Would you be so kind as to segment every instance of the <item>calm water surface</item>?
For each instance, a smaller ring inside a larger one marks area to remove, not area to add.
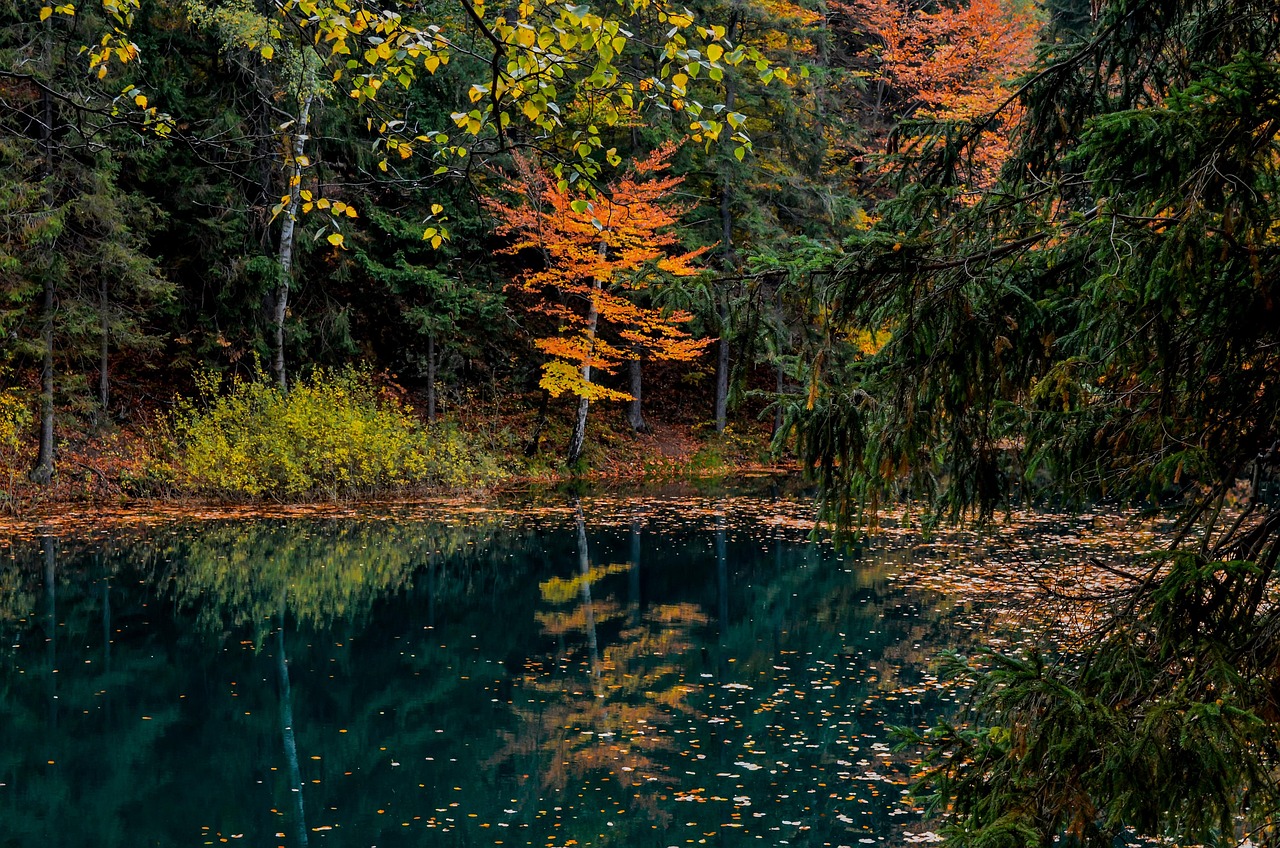
[[[927,841],[931,836],[903,795],[909,764],[890,749],[885,725],[930,723],[952,703],[928,671],[938,649],[973,642],[974,610],[898,576],[914,557],[906,540],[846,552],[808,538],[807,504],[762,498],[583,499],[580,515],[569,500],[522,510],[432,508],[353,517],[166,521],[140,527],[32,529],[0,544],[0,846],[453,846],[849,846]]]

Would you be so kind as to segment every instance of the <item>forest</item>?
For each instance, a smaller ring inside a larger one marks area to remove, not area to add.
[[[841,316],[837,262],[874,230],[879,204],[893,195],[894,154],[935,143],[940,126],[957,126],[996,109],[1035,60],[1037,38],[1060,40],[1090,25],[1090,11],[987,0],[953,6],[866,0],[811,8],[786,2],[579,6],[406,3],[93,2],[80,5],[7,4],[0,24],[3,186],[0,196],[0,423],[6,503],[187,494],[298,499],[425,483],[435,487],[586,470],[704,467],[769,460],[768,443],[799,410],[810,411],[845,367],[878,347],[882,325],[855,329]],[[362,440],[372,455],[430,454],[426,461],[352,474],[350,456],[262,471],[264,455],[303,440],[328,456]],[[975,149],[970,188],[988,185],[1007,154],[1012,109]],[[293,388],[304,387],[331,416],[300,435],[297,421],[316,419]],[[208,478],[209,467],[257,468],[241,481]],[[396,444],[348,437],[360,419]],[[347,388],[360,397],[350,409],[333,400]],[[234,420],[240,443],[218,442]]]
[[[330,0],[95,0],[55,5],[9,0],[0,6],[0,495],[9,509],[60,498],[182,497],[287,502],[481,486],[509,477],[712,469],[791,461],[817,482],[824,516],[851,539],[897,504],[919,505],[920,521],[988,522],[1023,504],[1171,510],[1177,521],[1168,543],[1097,567],[1109,581],[1087,600],[1106,606],[1082,644],[949,661],[971,695],[966,720],[902,735],[927,751],[919,785],[947,817],[950,844],[972,846],[1113,845],[1133,834],[1164,834],[1179,844],[1280,845],[1280,604],[1275,569],[1280,556],[1280,339],[1280,16],[1272,0],[734,0],[520,3]]]

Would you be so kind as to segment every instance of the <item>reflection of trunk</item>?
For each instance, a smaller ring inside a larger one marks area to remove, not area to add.
[[[57,664],[57,640],[56,571],[56,538],[42,535],[41,540],[44,568],[44,584],[47,608],[47,633],[46,638],[47,648],[49,711],[49,722],[51,727],[56,727],[58,723]]]
[[[428,589],[427,610],[427,619],[429,627],[434,628],[435,624],[435,615],[437,587],[436,570],[436,558],[434,552],[428,555],[429,566],[428,564],[427,589]]]
[[[629,606],[631,607],[633,623],[639,624],[641,613],[641,533],[639,520],[633,519],[630,526],[630,559],[629,582]]]
[[[302,165],[300,159],[304,154],[311,107],[314,99],[315,79],[309,56],[304,54],[301,59],[305,68],[300,109],[293,131],[290,149],[291,159],[287,168],[289,201],[285,209],[277,257],[279,278],[272,302],[274,345],[272,367],[273,375],[283,391],[288,389],[284,349],[284,327],[287,314],[298,211],[300,206]]]
[[[110,590],[110,580],[105,574],[101,581],[102,625],[104,673],[110,673],[111,657],[112,633]]]
[[[104,695],[109,689],[108,683],[111,673],[111,647],[113,642],[111,609],[110,582],[109,575],[105,572],[108,566],[104,565],[101,583],[103,655],[103,667],[102,674]],[[103,707],[106,721],[109,727],[113,717],[112,701],[110,697],[105,697]]]
[[[585,528],[585,522],[580,503],[575,503],[575,509],[580,573],[583,579],[581,591],[584,613],[584,625],[587,637],[592,681],[593,695],[598,698],[603,697],[600,689],[601,665],[589,576],[590,568],[588,545]]]
[[[427,423],[434,423],[436,418],[436,341],[435,332],[428,333],[427,344]]]
[[[295,838],[297,845],[305,847],[308,843],[304,809],[303,782],[301,777],[295,736],[290,683],[286,654],[285,631],[285,604],[282,596],[278,622],[277,641],[277,668],[280,691],[280,714],[282,738],[290,789],[293,799]]]
[[[627,421],[635,433],[645,433],[649,431],[643,417],[641,397],[642,387],[642,362],[638,355],[629,362],[629,376],[631,400],[628,406]]]
[[[715,550],[717,565],[718,597],[718,615],[720,623],[719,629],[722,641],[729,624],[729,603],[728,599],[729,585],[727,565],[727,542],[725,524],[725,520],[722,516],[717,518],[715,534]]]
[[[585,441],[585,434],[589,404],[589,399],[585,396],[580,397],[574,428],[567,452],[567,463],[572,464],[578,461],[581,456]],[[591,361],[598,324],[599,315],[596,298],[593,292],[588,311],[586,332],[588,341],[584,362],[581,369],[581,374],[584,390],[591,385]],[[593,288],[596,293],[602,289],[602,280],[596,279]],[[602,242],[599,252],[604,255],[606,248]]]

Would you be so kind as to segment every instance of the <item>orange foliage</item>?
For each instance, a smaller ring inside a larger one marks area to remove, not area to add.
[[[898,118],[931,117],[947,120],[965,120],[986,115],[1004,103],[1012,93],[1009,83],[1029,68],[1033,60],[1038,22],[1029,4],[1012,0],[973,0],[958,7],[941,6],[930,12],[912,0],[848,0],[835,4],[862,27],[875,43],[866,51],[877,62],[873,78],[884,86],[881,106]],[[1017,119],[1016,110],[1006,109],[978,151],[979,171],[991,176],[1007,156],[1009,132]]]
[[[706,249],[678,253],[679,240],[674,230],[684,210],[670,203],[670,196],[683,179],[664,174],[675,148],[666,144],[632,167],[632,172],[592,198],[582,191],[563,191],[543,172],[528,168],[523,190],[527,203],[509,207],[494,199],[486,203],[499,219],[498,234],[514,238],[504,252],[514,253],[531,248],[541,251],[546,265],[521,277],[513,284],[528,293],[556,292],[556,297],[544,299],[536,309],[557,320],[559,334],[534,342],[550,359],[543,367],[542,386],[555,396],[567,391],[588,399],[630,399],[626,394],[591,382],[591,369],[611,370],[620,363],[642,354],[659,359],[684,361],[697,357],[711,340],[692,338],[683,327],[693,316],[683,311],[667,312],[635,303],[635,295],[658,284],[666,276],[689,276],[699,272],[694,262]]]

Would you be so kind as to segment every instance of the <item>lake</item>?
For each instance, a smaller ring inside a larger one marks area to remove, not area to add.
[[[1012,638],[990,599],[1015,597],[1015,587],[967,570],[992,560],[1045,563],[1070,551],[1099,519],[1037,518],[995,540],[959,533],[925,543],[906,529],[889,525],[860,548],[840,549],[812,534],[812,504],[803,497],[680,493],[643,497],[559,498],[506,506],[455,504],[282,511],[266,518],[237,513],[92,516],[12,527],[0,547],[0,846],[497,846],[866,845],[934,841],[906,790],[911,756],[892,752],[889,725],[927,725],[953,710],[956,695],[930,671],[938,650]]]

